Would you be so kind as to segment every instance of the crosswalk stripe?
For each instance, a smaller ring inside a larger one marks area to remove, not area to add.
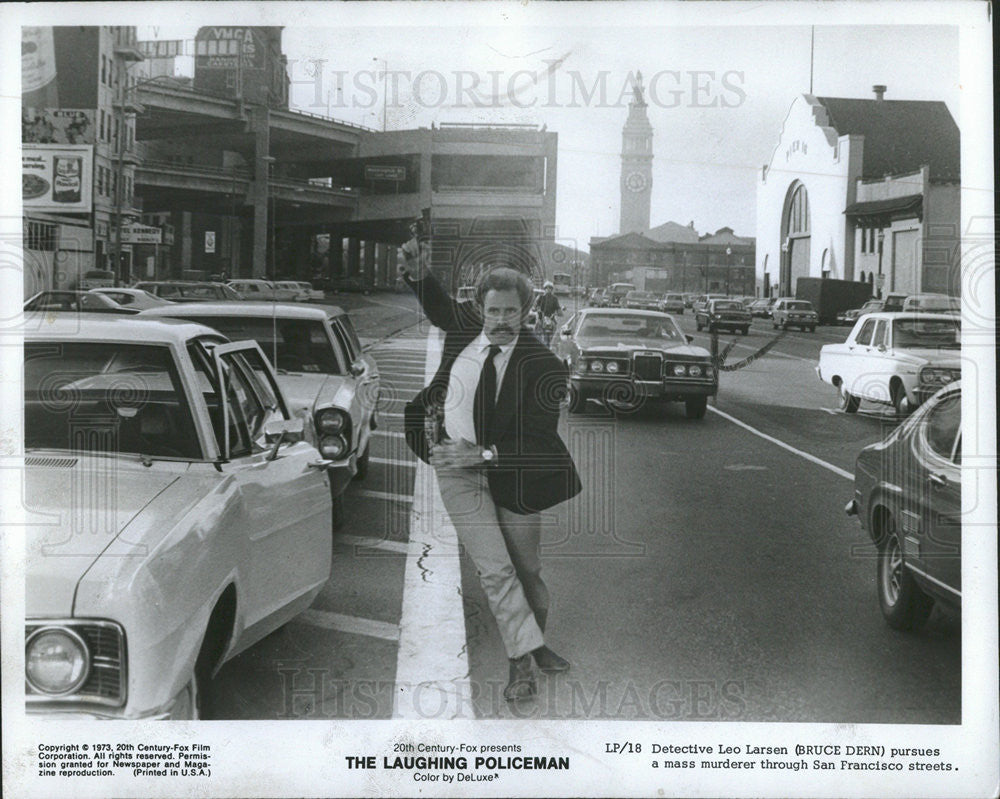
[[[310,609],[297,616],[295,621],[326,629],[368,636],[393,641],[398,641],[400,636],[400,630],[398,625],[380,621],[367,619],[314,609]]]
[[[395,438],[404,439],[405,437],[403,432],[387,431],[379,429],[373,431],[371,435],[391,438]]]
[[[411,548],[406,560],[394,697],[393,718],[422,719],[422,709],[433,708],[440,718],[474,718],[461,587],[461,575],[457,535],[441,501],[434,470],[421,460],[416,467],[409,534]],[[437,329],[433,329],[426,341],[425,377],[429,380],[440,361],[443,338]]]
[[[339,534],[336,538],[337,543],[403,554],[408,554],[411,548],[409,544],[405,542],[362,536],[358,536],[347,534]]]
[[[370,462],[405,467],[415,467],[416,461],[408,460],[385,458],[371,455],[369,457]]]
[[[409,504],[413,501],[413,497],[408,495],[380,491],[367,489],[360,489],[353,492],[357,496],[379,499],[389,501]]]

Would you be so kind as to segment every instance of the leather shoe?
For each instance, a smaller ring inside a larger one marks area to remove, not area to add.
[[[565,659],[559,656],[546,646],[543,645],[532,652],[539,669],[545,674],[564,672],[570,669],[570,663]]]
[[[518,658],[510,658],[509,681],[503,692],[506,701],[519,701],[529,699],[535,696],[537,692],[537,687],[532,668],[530,655],[526,654]]]

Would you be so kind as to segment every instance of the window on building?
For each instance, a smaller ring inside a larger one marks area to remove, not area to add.
[[[869,253],[876,253],[876,247],[875,243],[876,237],[876,228],[873,227],[868,229],[869,235]]]
[[[119,120],[116,118],[114,122],[113,148],[116,153],[119,147]]]
[[[25,226],[25,248],[38,251],[54,251],[56,248],[57,226],[52,224],[28,220]]]
[[[112,177],[112,195],[113,199],[117,202],[118,194],[118,176],[115,172]]]
[[[867,252],[867,228],[861,228],[860,233],[861,253],[863,254]]]
[[[107,81],[107,58],[103,53],[101,56],[101,83],[106,85]]]
[[[788,233],[793,234],[800,233],[804,234],[810,232],[808,195],[804,186],[799,185],[795,190],[792,196],[789,211],[789,228]]]
[[[104,182],[103,167],[98,167],[97,174],[97,191],[98,195],[104,195]]]

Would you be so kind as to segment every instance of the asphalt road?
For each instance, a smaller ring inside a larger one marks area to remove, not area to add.
[[[596,404],[581,416],[563,416],[562,429],[584,479],[585,491],[547,519],[543,558],[552,601],[547,642],[574,664],[568,674],[540,678],[538,699],[511,707],[502,698],[507,661],[472,565],[462,557],[446,611],[424,597],[422,583],[445,573],[444,562],[418,557],[427,547],[410,542],[415,509],[425,509],[428,493],[400,437],[402,404],[423,385],[427,332],[409,295],[345,295],[339,303],[348,309],[383,373],[382,427],[374,441],[372,470],[365,483],[350,486],[344,525],[336,539],[332,579],[311,610],[226,665],[215,683],[220,718],[389,718],[404,712],[400,697],[423,667],[427,680],[445,679],[450,649],[461,650],[466,692],[456,714],[483,718],[622,719],[932,723],[960,723],[961,620],[936,610],[926,630],[916,634],[895,633],[883,622],[876,600],[874,551],[857,522],[844,515],[856,452],[888,431],[896,422],[877,407],[849,416],[836,410],[836,396],[812,371],[821,345],[845,337],[843,327],[785,334],[768,355],[737,371],[723,373],[719,396],[702,421],[685,420],[681,405],[647,409],[615,417]],[[769,322],[757,320],[749,336],[722,335],[720,347],[735,339],[728,363],[744,358],[776,335]],[[688,311],[680,324],[707,348]],[[427,717],[445,713],[444,706],[424,703],[418,710]],[[456,624],[442,624],[442,611]]]

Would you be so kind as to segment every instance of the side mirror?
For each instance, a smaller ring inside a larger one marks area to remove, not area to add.
[[[693,343],[694,339],[693,335],[687,334],[686,333],[685,338],[688,343]]]
[[[305,439],[305,427],[303,418],[296,417],[288,420],[276,420],[269,422],[265,425],[265,441],[270,444],[295,443]]]
[[[366,368],[365,364],[361,361],[355,361],[350,364],[349,370],[350,374],[354,377],[359,377],[364,373]]]

